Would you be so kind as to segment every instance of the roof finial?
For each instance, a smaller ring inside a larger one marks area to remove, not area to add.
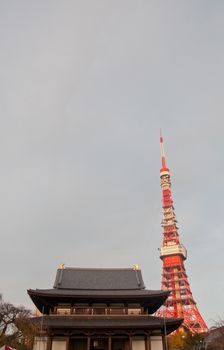
[[[140,268],[138,264],[134,264],[133,266],[133,270],[140,270]]]
[[[65,269],[65,265],[66,264],[63,263],[59,264],[58,269]]]

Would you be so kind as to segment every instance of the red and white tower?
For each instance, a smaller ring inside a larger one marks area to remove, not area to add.
[[[162,194],[162,199],[163,217],[162,221],[163,233],[163,243],[160,249],[160,257],[163,263],[162,276],[162,290],[170,290],[170,295],[165,303],[161,312],[163,313],[164,317],[180,317],[184,318],[183,325],[191,331],[191,332],[198,333],[206,332],[208,330],[207,326],[199,312],[193,297],[188,280],[184,265],[184,261],[187,257],[187,252],[184,246],[180,243],[176,218],[172,198],[170,176],[170,172],[166,165],[163,141],[162,135],[160,135],[160,140],[162,164],[160,171]]]

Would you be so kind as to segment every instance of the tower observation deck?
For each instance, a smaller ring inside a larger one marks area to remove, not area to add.
[[[208,330],[207,326],[199,312],[192,294],[185,269],[184,262],[187,258],[187,252],[185,247],[180,243],[176,217],[172,197],[170,176],[170,172],[166,165],[166,161],[165,157],[163,139],[161,134],[160,141],[162,166],[160,170],[160,174],[162,193],[162,202],[163,216],[161,224],[163,228],[163,242],[160,251],[160,258],[163,262],[162,273],[162,290],[169,291],[171,292],[163,307],[156,313],[165,317],[180,317],[184,318],[184,326],[194,333],[202,333]]]

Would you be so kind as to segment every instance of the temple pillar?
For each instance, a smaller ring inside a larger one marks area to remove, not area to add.
[[[132,350],[132,337],[133,336],[129,335],[129,350]]]
[[[52,348],[52,336],[49,335],[47,339],[47,350],[51,350]]]
[[[162,336],[163,350],[168,350],[168,347],[166,335],[165,337],[164,335]]]
[[[69,336],[66,336],[66,350],[69,350]]]
[[[86,349],[89,350],[90,350],[90,339],[91,341],[89,334],[87,337],[87,345]]]
[[[150,337],[151,336],[147,335],[145,337],[145,350],[151,350],[151,346]]]
[[[112,337],[110,336],[108,336],[108,350],[111,350],[112,348]]]

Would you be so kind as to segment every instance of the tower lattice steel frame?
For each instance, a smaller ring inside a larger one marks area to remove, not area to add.
[[[160,135],[160,140],[162,164],[160,171],[160,175],[162,192],[162,199],[163,217],[162,221],[163,233],[163,243],[160,249],[160,257],[163,263],[162,274],[162,290],[170,290],[170,295],[162,308],[156,314],[165,317],[180,317],[184,318],[183,325],[193,333],[202,333],[208,330],[207,326],[198,309],[194,300],[190,287],[184,265],[184,261],[187,257],[187,252],[184,246],[180,243],[176,217],[172,197],[170,176],[170,172],[166,165],[163,141],[162,135]]]

